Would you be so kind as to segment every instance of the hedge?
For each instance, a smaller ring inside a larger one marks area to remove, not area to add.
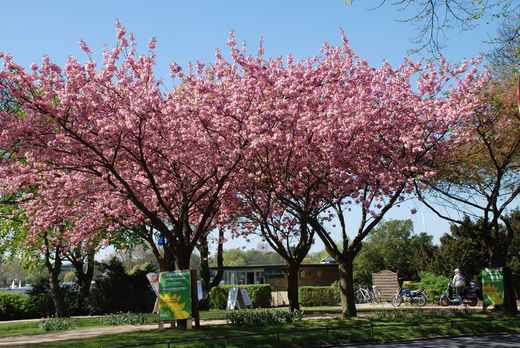
[[[328,286],[303,286],[298,288],[299,304],[303,306],[309,306],[332,305],[336,305],[341,302],[340,293],[338,287]]]
[[[0,321],[21,319],[30,318],[31,314],[28,308],[29,296],[23,294],[17,293],[5,293],[1,292],[0,295]]]
[[[271,295],[272,289],[269,284],[251,284],[249,285],[240,285],[239,287],[246,290],[254,308],[262,308],[269,307],[271,302]],[[210,292],[210,307],[214,309],[225,309],[227,302],[229,290],[230,289],[238,285],[225,285],[221,286],[213,287]]]

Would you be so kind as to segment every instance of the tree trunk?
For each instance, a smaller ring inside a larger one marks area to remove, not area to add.
[[[205,237],[202,239],[201,237],[201,243],[198,249],[200,254],[200,264],[199,268],[202,293],[202,298],[209,298],[209,294],[212,288],[219,285],[224,275],[224,270],[218,270],[214,277],[213,281],[210,281],[211,275],[209,264],[209,252],[207,242],[207,238]],[[223,265],[223,244],[219,242],[216,258],[217,256],[217,266],[222,269]],[[219,236],[222,236],[220,239],[221,241],[223,237],[223,233],[219,232]]]
[[[287,262],[288,275],[287,279],[288,283],[288,298],[290,307],[290,311],[299,311],[300,309],[299,305],[298,286],[298,281],[299,265],[293,264]]]
[[[60,286],[59,281],[59,275],[61,271],[61,267],[62,263],[61,258],[59,255],[59,247],[56,247],[56,250],[53,265],[51,258],[47,238],[45,241],[47,247],[45,253],[45,263],[47,268],[49,272],[49,283],[52,296],[55,308],[55,317],[61,317],[66,316],[67,312],[65,304],[64,295],[63,291]]]
[[[352,258],[347,254],[340,259],[342,260],[338,260],[340,286],[342,309],[342,313],[344,318],[353,317],[357,317],[357,312],[355,304],[355,299],[353,285]]]
[[[502,252],[498,246],[493,247],[495,248],[490,248],[491,260],[491,266],[497,268],[501,268],[503,276],[504,297],[503,308],[504,312],[510,314],[516,314],[518,311],[516,299],[514,283],[514,279],[511,270],[507,265],[506,256],[504,252]]]
[[[78,288],[78,298],[80,311],[85,315],[88,311],[88,305],[87,301],[90,294],[90,287],[92,284],[92,280],[94,277],[94,257],[96,252],[92,247],[87,254],[87,270],[84,269],[85,265],[84,261],[82,258],[81,252],[77,252],[72,254],[68,256],[69,261],[71,262],[74,267],[74,272],[78,279],[76,285]]]

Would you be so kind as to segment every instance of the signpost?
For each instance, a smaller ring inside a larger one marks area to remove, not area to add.
[[[495,305],[499,305],[503,304],[504,295],[503,276],[501,268],[485,268],[482,272],[482,280],[483,300],[483,304],[484,308],[489,305],[493,304]]]
[[[159,328],[162,328],[163,321],[170,321],[191,318],[191,296],[190,289],[191,285],[190,278],[190,271],[175,271],[160,273],[159,282]]]

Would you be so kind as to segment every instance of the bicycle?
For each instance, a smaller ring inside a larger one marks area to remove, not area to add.
[[[360,287],[359,289],[355,291],[355,295],[356,303],[368,303],[381,302],[381,300],[380,291],[378,290],[374,287],[362,288]]]

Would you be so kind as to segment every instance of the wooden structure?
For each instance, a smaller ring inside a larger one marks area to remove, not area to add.
[[[381,300],[384,301],[390,301],[392,297],[396,292],[399,288],[398,277],[398,273],[387,270],[383,270],[378,272],[372,273],[372,285],[377,288],[380,292]]]

